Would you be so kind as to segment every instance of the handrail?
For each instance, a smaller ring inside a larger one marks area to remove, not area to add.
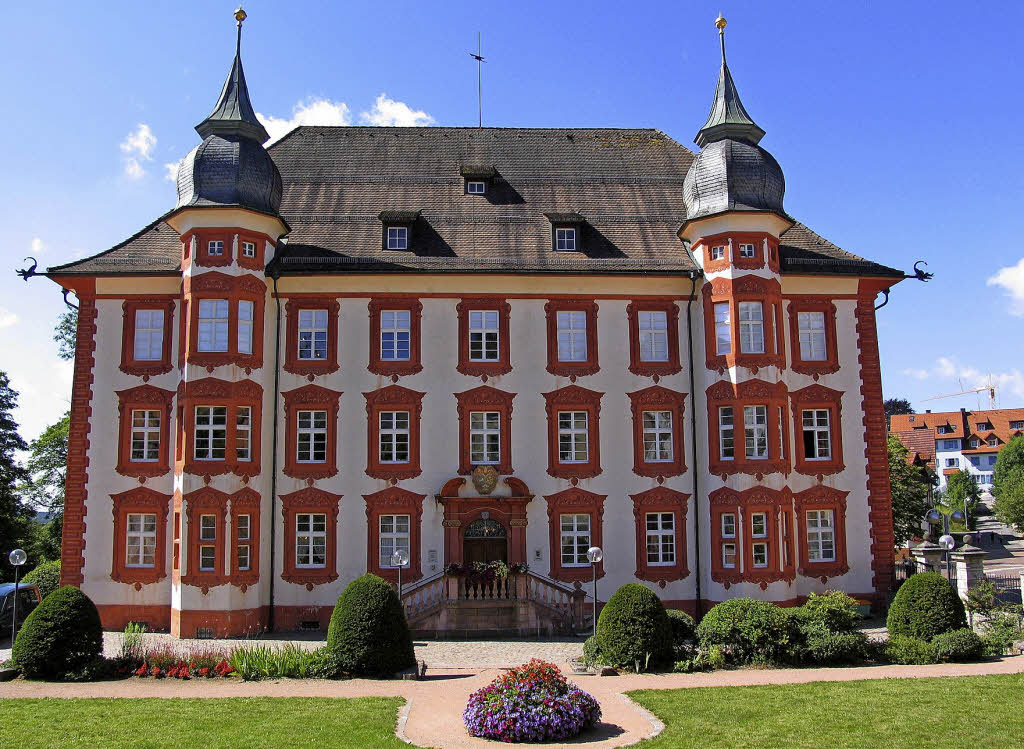
[[[402,590],[402,600],[408,595],[417,591],[421,588],[445,576],[443,571],[426,578],[422,578],[409,585],[403,585]]]
[[[593,594],[587,591],[585,587],[578,589],[571,587],[560,581],[555,580],[545,575],[528,570],[526,574],[536,577],[546,582],[554,587],[558,588],[570,594],[574,594],[580,592],[584,594],[585,598],[594,599]],[[601,603],[599,597],[596,602]]]

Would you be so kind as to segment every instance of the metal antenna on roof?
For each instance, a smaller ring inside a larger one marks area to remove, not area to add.
[[[724,32],[727,22],[720,12],[715,22],[715,24],[719,31],[721,48],[722,61],[725,65],[726,57],[724,37]]]
[[[478,49],[476,53],[469,53],[471,57],[477,61],[478,67],[478,127],[482,129],[482,63],[486,61],[482,54],[481,32],[478,32]]]

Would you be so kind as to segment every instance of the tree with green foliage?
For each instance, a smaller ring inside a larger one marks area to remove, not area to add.
[[[50,513],[50,520],[45,524],[36,524],[32,557],[39,561],[59,558],[63,515],[70,413],[65,413],[61,420],[47,427],[41,435],[30,443],[26,478],[19,484],[18,489],[23,502],[37,510]]]
[[[950,516],[955,512],[965,512],[967,521],[966,530],[973,530],[975,526],[975,511],[981,495],[980,489],[966,470],[961,470],[948,476],[945,491],[935,493],[935,509],[943,515]]]
[[[901,414],[912,414],[916,413],[909,400],[902,398],[890,398],[884,400],[883,406],[886,418],[886,427],[889,428],[891,416]]]
[[[892,503],[895,543],[897,547],[903,546],[920,530],[922,521],[927,510],[927,500],[932,483],[934,474],[927,469],[908,463],[909,451],[895,435],[889,435],[887,444],[889,463],[889,471],[892,494]]]
[[[351,582],[341,594],[334,609],[329,625],[326,649],[340,672],[350,675],[367,676],[391,676],[398,672],[415,666],[416,662],[411,635],[401,602],[391,585],[378,576],[368,573]]]
[[[1000,450],[995,464],[993,493],[996,499],[994,507],[996,516],[1003,523],[1014,527],[1018,530],[1024,530],[1024,436],[1019,436],[1012,439]]]
[[[0,580],[13,579],[13,570],[6,560],[8,552],[14,548],[30,546],[33,538],[32,518],[34,514],[30,507],[21,502],[17,486],[27,478],[27,471],[17,462],[16,453],[27,449],[27,445],[18,432],[18,426],[11,414],[17,405],[17,392],[11,387],[7,373],[0,371],[0,542],[2,557],[0,561]]]
[[[53,339],[58,345],[58,356],[64,360],[73,360],[75,356],[77,332],[78,311],[74,309],[69,309],[60,315],[54,333]]]

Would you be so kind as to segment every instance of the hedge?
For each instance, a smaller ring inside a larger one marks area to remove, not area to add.
[[[938,661],[969,662],[980,660],[985,652],[985,643],[980,636],[968,628],[947,632],[937,636],[932,640],[932,644],[935,648]]]
[[[350,583],[338,600],[331,618],[328,632],[327,649],[340,671],[352,675],[388,676],[415,666],[416,660],[411,636],[402,606],[396,593],[388,583],[379,577],[368,573]]]
[[[102,631],[99,613],[91,600],[76,587],[64,586],[51,593],[28,616],[18,634],[13,646],[12,659],[27,678],[52,680],[67,678],[85,667],[99,657],[102,651]]]
[[[929,641],[938,635],[955,630],[966,628],[967,622],[963,603],[949,582],[937,572],[926,572],[912,575],[901,585],[890,607],[887,619],[887,625],[890,636],[903,635]]]
[[[747,598],[734,598],[715,605],[704,617],[697,628],[697,635],[701,649],[708,651],[715,646],[721,647],[731,662],[737,663],[776,664],[791,660],[793,647],[799,639],[795,616],[768,602]]]

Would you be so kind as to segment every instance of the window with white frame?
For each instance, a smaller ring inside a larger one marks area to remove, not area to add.
[[[557,338],[557,353],[558,361],[573,362],[582,362],[587,360],[587,342],[586,313],[582,311],[557,311],[556,316]]]
[[[801,361],[823,361],[827,359],[825,322],[825,313],[821,311],[797,312],[798,331]]]
[[[976,423],[976,429],[979,431],[985,431],[991,429],[991,425],[986,421]]]
[[[327,411],[315,410],[298,410],[297,415],[297,454],[296,458],[298,463],[325,463],[327,459]]]
[[[736,525],[736,515],[733,513],[723,513],[721,516],[721,534],[723,539],[729,539],[736,538],[736,534],[737,530]]]
[[[379,416],[379,459],[381,463],[409,463],[410,417],[409,411],[380,411]]]
[[[499,357],[499,312],[494,310],[470,310],[469,315],[469,357],[471,361],[497,361]]]
[[[759,302],[742,302],[738,303],[739,319],[740,353],[765,353],[763,304]]]
[[[475,465],[496,464],[500,462],[500,412],[487,412],[470,412],[470,462]]]
[[[731,331],[730,306],[728,302],[720,302],[714,304],[714,323],[716,346],[716,355],[723,355],[731,353]]]
[[[710,260],[715,261],[724,259],[725,255],[725,245],[717,245],[711,247],[710,252]]]
[[[223,256],[224,252],[224,240],[212,240],[208,242],[208,255],[213,256]]]
[[[392,561],[392,555],[399,550],[405,551],[410,557],[410,561],[405,564],[406,569],[411,563],[410,532],[410,515],[380,515],[379,520],[379,567],[384,568],[396,568]]]
[[[240,571],[249,571],[251,563],[251,516],[247,514],[242,514],[237,516],[236,520],[237,560],[237,569]]]
[[[722,564],[723,568],[735,568],[737,559],[737,546],[734,540],[737,536],[737,516],[733,513],[723,513],[721,516],[721,538],[726,542],[722,544]]]
[[[328,354],[328,311],[323,309],[298,310],[298,359],[306,361],[321,361],[326,359]]]
[[[576,251],[576,229],[572,227],[555,228],[555,249],[559,251]]]
[[[242,241],[242,256],[246,258],[254,258],[256,255],[256,247],[255,243],[247,241]]]
[[[671,462],[674,458],[672,411],[642,411],[642,422],[644,453],[644,462]]]
[[[1019,429],[1024,430],[1024,421],[1018,421],[1011,421],[1009,424],[1009,428],[1015,430]]]
[[[385,310],[380,312],[380,328],[381,332],[380,349],[380,357],[382,361],[410,361],[410,312],[406,310]]]
[[[954,428],[949,425],[939,425],[936,429],[937,434],[949,434],[954,432]]]
[[[254,310],[254,302],[245,300],[239,301],[238,314],[238,327],[237,331],[238,345],[238,353],[251,354],[253,351],[253,332]]]
[[[161,361],[163,353],[164,310],[158,309],[137,309],[135,313],[135,324],[133,348],[133,357],[135,361]]]
[[[835,561],[835,533],[834,514],[833,510],[810,510],[806,512],[808,560],[812,562],[825,562]]]
[[[960,447],[960,441],[947,439],[941,441],[941,449],[948,450],[958,450]]]
[[[585,462],[589,459],[588,440],[588,413],[584,411],[558,412],[559,463],[580,463]]]
[[[767,513],[761,512],[753,512],[751,515],[751,534],[752,538],[767,538],[768,534],[768,526]]]
[[[644,362],[667,362],[669,357],[668,346],[668,316],[666,311],[639,311],[637,318],[639,333],[640,360]]]
[[[126,566],[134,568],[155,568],[156,534],[157,522],[155,514],[143,513],[132,513],[127,515],[126,538]]]
[[[236,459],[240,461],[251,461],[251,455],[252,408],[248,406],[240,406],[236,408],[236,432],[235,436],[236,450]]]
[[[486,182],[473,180],[474,181],[467,181],[466,186],[466,190],[467,194],[476,195],[483,195],[486,191]]]
[[[154,462],[159,460],[160,437],[161,427],[161,412],[157,410],[132,410],[131,450],[131,462]]]
[[[748,459],[767,459],[769,455],[766,406],[760,405],[744,406],[745,454]]]
[[[752,546],[753,568],[768,568],[768,544],[765,542],[754,542]]]
[[[734,411],[731,406],[719,407],[719,442],[720,458],[724,460],[733,460],[735,453],[734,416]]]
[[[992,447],[998,446],[999,442],[998,438],[994,436],[988,439],[987,444]]]
[[[560,516],[561,542],[561,567],[577,567],[589,565],[587,553],[591,545],[591,518],[589,514],[564,514]]]
[[[216,562],[216,546],[212,544],[216,541],[216,536],[217,516],[210,514],[200,516],[199,540],[201,543],[199,551],[200,551],[199,567],[200,571],[214,571]]]
[[[979,448],[980,444],[979,440],[976,438],[972,438],[970,441],[970,447],[973,449]]]
[[[229,308],[229,302],[225,299],[201,299],[199,303],[197,344],[199,352],[228,352]]]
[[[739,258],[754,258],[756,253],[755,245],[751,243],[741,243],[739,246]]]
[[[645,513],[647,561],[648,565],[671,565],[676,563],[675,538],[675,515],[670,512],[657,512],[653,513]]]
[[[387,250],[404,250],[408,249],[408,228],[403,226],[391,226],[387,228]]]
[[[726,543],[722,545],[722,564],[723,568],[730,569],[736,568],[737,551],[737,547],[735,543]]]
[[[197,406],[195,413],[195,436],[194,455],[196,460],[224,460],[226,451],[227,417],[227,406]]]
[[[296,568],[325,568],[327,553],[327,515],[322,513],[299,513],[295,515],[296,529]]]
[[[827,460],[832,457],[831,442],[830,414],[827,409],[804,409],[802,413],[802,422],[804,453],[806,460]]]

